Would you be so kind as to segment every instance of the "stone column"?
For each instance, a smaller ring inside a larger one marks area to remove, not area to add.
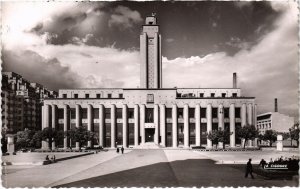
[[[247,120],[249,125],[252,125],[253,123],[253,113],[252,104],[248,104],[247,111],[247,116],[248,120]],[[252,140],[250,140],[252,139],[248,140],[248,143],[249,147],[252,147]]]
[[[134,107],[134,144],[136,148],[139,144],[139,106],[136,104]]]
[[[211,132],[212,130],[212,106],[213,105],[209,104],[207,106],[206,116],[207,120],[207,133]],[[207,148],[212,148],[212,141],[207,138]]]
[[[67,132],[69,123],[68,109],[68,105],[64,105],[64,132]],[[68,140],[66,135],[64,138],[64,149],[67,149],[68,145]]]
[[[200,146],[201,144],[201,124],[200,109],[200,105],[198,104],[196,104],[195,113],[195,130],[196,134],[195,132],[196,140],[196,146]]]
[[[104,134],[105,122],[105,114],[104,105],[100,104],[102,105],[99,105],[99,145],[103,147],[104,147],[105,133]]]
[[[52,105],[52,130],[54,131],[56,128],[57,121],[56,110],[57,106],[53,104]],[[54,139],[54,138],[52,138],[52,149],[53,151],[56,147],[56,145]]]
[[[81,123],[80,110],[80,108],[81,108],[79,104],[76,104],[75,110],[76,108],[76,128],[80,128],[79,127]],[[76,142],[76,150],[79,150],[80,149],[80,145],[79,142]]]
[[[44,124],[43,129],[45,128],[49,128],[49,123],[50,119],[49,121],[50,114],[49,116],[50,112],[50,105],[46,104],[45,106],[44,104],[44,117],[43,115],[44,120],[43,122]],[[49,149],[49,142],[47,141],[42,141],[42,149],[47,150]]]
[[[254,125],[256,129],[257,127],[257,106],[255,103],[253,112],[254,118]]]
[[[252,104],[248,104],[248,108],[247,113],[248,121],[247,119],[248,123],[248,124],[252,125],[253,123],[252,110]]]
[[[87,119],[88,123],[87,128],[88,131],[92,131],[93,117],[93,106],[89,104],[87,110]],[[88,147],[92,147],[92,142],[90,139],[88,142]]]
[[[160,128],[161,132],[161,145],[164,147],[166,147],[166,117],[165,115],[166,109],[165,105],[161,104],[163,105],[160,105],[160,126],[161,130]]]
[[[116,107],[113,103],[111,106],[111,148],[115,148],[116,146],[116,142],[115,144],[116,140],[116,114],[115,116],[116,111]]]
[[[178,137],[177,123],[178,119],[177,118],[177,107],[175,103],[172,107],[172,129],[173,133],[172,131],[173,135],[172,138],[173,148],[177,148],[178,144],[177,135]]]
[[[160,136],[159,127],[159,107],[156,103],[154,106],[154,118],[155,132],[154,139],[154,143],[158,145],[159,143],[159,134]]]
[[[246,124],[246,120],[247,122],[246,117],[246,104],[244,104],[246,103],[242,104],[241,109],[241,127],[244,127]],[[241,139],[241,146],[243,147],[245,143],[245,139]]]
[[[128,141],[127,143],[128,139],[128,121],[127,117],[128,119],[127,112],[127,105],[125,104],[123,104],[122,111],[123,128],[123,144],[124,148],[127,148],[128,146]]]
[[[140,127],[141,143],[144,144],[145,142],[145,106],[143,103],[140,108]]]
[[[185,104],[184,107],[184,113],[183,111],[184,115],[183,114],[184,121],[184,146],[185,148],[189,148],[189,108],[188,104]]]
[[[242,104],[241,109],[241,127],[244,127],[246,124],[246,104]]]
[[[230,110],[229,108],[230,118],[230,133],[233,133],[230,136],[230,147],[235,147],[235,106],[234,104],[230,104]]]
[[[219,104],[218,109],[218,127],[219,129],[224,130],[224,109],[223,104]],[[219,148],[223,148],[223,142],[219,142],[218,144]]]

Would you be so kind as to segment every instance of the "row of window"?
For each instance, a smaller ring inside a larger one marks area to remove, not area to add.
[[[189,98],[196,97],[196,94],[192,93],[183,94],[181,93],[177,93],[177,97],[185,98]],[[226,97],[226,93],[221,93],[221,96],[220,97],[224,98]],[[199,97],[202,98],[204,97],[204,93],[199,93]],[[215,93],[210,93],[210,97],[216,97]],[[232,97],[237,97],[237,93],[232,93]]]
[[[104,98],[100,96],[102,95],[98,93],[97,95],[96,93],[96,98],[101,99],[99,98]],[[119,95],[118,93],[118,98],[123,98],[123,94],[121,92]],[[112,94],[110,93],[108,93],[107,96],[107,98],[112,98]],[[85,94],[85,98],[87,99],[90,98],[90,94]],[[73,98],[77,99],[78,98],[78,94],[74,94],[73,97]],[[67,98],[67,94],[63,94],[63,98]]]
[[[218,108],[212,108],[212,118],[218,118],[218,114],[224,114],[224,118],[229,118],[229,108],[224,108],[219,111],[218,112]],[[146,122],[150,123],[153,122],[154,116],[154,109],[152,108],[146,108],[145,114]],[[75,119],[76,117],[76,110],[75,108],[71,108],[70,107],[68,116],[69,115],[71,119]],[[87,108],[81,108],[80,113],[82,119],[87,119]],[[116,118],[118,119],[122,118],[122,112],[123,112],[122,108],[116,108]],[[98,119],[99,117],[99,108],[93,108],[93,118]],[[241,112],[239,107],[235,107],[235,118],[241,118]],[[64,111],[61,107],[58,110],[58,118],[63,120],[64,116]],[[178,108],[177,111],[177,117],[179,118],[183,118],[183,114],[184,110],[183,108]],[[128,118],[134,118],[134,108],[128,108]],[[172,108],[166,108],[166,118],[172,118]],[[195,118],[195,108],[189,108],[189,118]],[[202,118],[206,118],[206,108],[200,108],[200,117]],[[105,108],[105,118],[110,118],[111,116],[111,112],[110,108]]]

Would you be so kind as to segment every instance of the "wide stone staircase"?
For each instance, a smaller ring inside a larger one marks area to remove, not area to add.
[[[143,144],[141,144],[137,147],[135,148],[140,149],[158,149],[163,148],[161,146],[156,144],[153,142],[147,142]]]

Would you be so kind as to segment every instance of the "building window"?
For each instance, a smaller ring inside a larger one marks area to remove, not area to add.
[[[153,108],[146,108],[146,121],[144,122],[149,123],[153,123],[154,122],[153,115],[153,110],[154,112]]]
[[[130,119],[134,118],[134,109],[133,108],[129,108],[128,110],[128,114],[129,118],[132,118]]]
[[[99,108],[94,108],[93,114],[94,114],[93,118],[94,116],[94,119],[98,119],[99,117]]]
[[[123,98],[123,94],[121,92],[119,95],[119,98]]]
[[[110,119],[111,117],[111,109],[109,108],[105,108],[105,117],[106,119]]]
[[[217,118],[218,116],[218,108],[212,108],[212,118]]]
[[[237,97],[237,93],[232,93],[232,97]]]
[[[202,118],[206,118],[206,108],[201,108],[200,111],[200,117]]]
[[[70,109],[71,119],[75,119],[76,117],[76,112],[75,108],[72,108]]]
[[[77,99],[78,98],[78,94],[74,94],[74,98]]]
[[[178,113],[177,118],[183,118],[183,108],[178,108]]]
[[[166,108],[166,118],[172,118],[172,108]]]
[[[235,109],[235,118],[241,118],[240,112],[240,108],[238,107],[236,108]]]
[[[224,108],[224,118],[229,118],[229,108]]]
[[[101,98],[101,94],[96,94],[96,98],[99,98],[97,99]]]
[[[110,93],[108,93],[108,98],[112,98],[112,94]]]
[[[89,98],[89,94],[85,94],[85,98]]]
[[[60,108],[58,108],[58,119],[63,119],[64,117],[64,109]]]
[[[211,97],[215,97],[215,93],[211,93]]]
[[[204,97],[204,93],[200,93],[200,98],[203,98]]]
[[[67,98],[67,94],[63,94],[63,98]]]
[[[226,97],[226,93],[222,93],[222,97],[225,98]]]
[[[87,119],[87,108],[82,108],[82,117],[83,119]]]
[[[116,111],[116,117],[117,119],[121,119],[122,117],[122,108],[118,108],[116,109],[117,113]]]
[[[195,108],[189,108],[189,118],[195,118]]]

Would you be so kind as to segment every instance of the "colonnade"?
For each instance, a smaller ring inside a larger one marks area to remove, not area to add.
[[[212,129],[213,122],[212,111],[212,104],[207,104],[206,109],[206,115],[205,119],[201,119],[201,108],[199,103],[192,107],[187,104],[184,104],[183,109],[183,130],[184,136],[183,145],[186,149],[190,146],[189,142],[190,134],[189,129],[191,122],[195,123],[195,146],[201,146],[201,122],[206,120],[207,130],[208,134]],[[87,106],[87,130],[91,131],[94,122],[93,113],[93,108],[99,108],[99,117],[98,121],[99,125],[99,145],[104,147],[105,141],[105,120],[109,118],[105,118],[105,108],[110,108],[110,125],[111,133],[110,141],[112,149],[116,147],[116,128],[117,124],[116,113],[116,107],[115,103],[107,107],[102,104],[96,106],[89,104]],[[154,139],[154,143],[166,147],[167,138],[166,125],[166,105],[162,104],[155,104],[151,106],[154,113],[153,122],[155,130]],[[133,109],[134,116],[131,121],[134,125],[134,147],[145,143],[146,135],[145,137],[146,107],[145,103],[140,105],[136,104]],[[52,104],[52,105],[47,104],[42,107],[43,128],[48,127],[55,129],[58,120],[56,112],[57,110],[57,105]],[[255,122],[253,118],[257,113],[252,111],[257,109],[251,106],[253,105],[244,103],[240,106],[240,119],[241,127],[247,124],[252,124]],[[123,147],[129,147],[128,140],[129,135],[128,124],[128,105],[124,104],[122,106],[122,129]],[[178,106],[175,104],[172,105],[172,147],[178,147]],[[230,136],[230,147],[235,147],[235,135],[236,123],[235,112],[236,104],[229,104],[229,128],[232,133]],[[64,104],[63,107],[63,130],[67,131],[70,126],[69,105]],[[218,114],[217,119],[219,128],[224,129],[224,108],[223,104],[219,104],[218,109]],[[75,126],[79,127],[82,122],[80,114],[81,105],[77,104],[75,106]],[[195,108],[195,113],[193,121],[190,120],[189,112],[189,108]],[[63,142],[64,148],[68,148],[68,139],[65,137]],[[212,141],[207,138],[207,148],[212,148]],[[43,148],[49,148],[47,143],[43,142]],[[87,146],[92,147],[92,141],[88,141]],[[79,148],[79,143],[76,141],[76,148]],[[52,147],[57,146],[53,140]],[[50,119],[50,109],[51,111],[51,122]],[[251,141],[248,145],[252,145]],[[219,143],[220,146],[224,144]]]

